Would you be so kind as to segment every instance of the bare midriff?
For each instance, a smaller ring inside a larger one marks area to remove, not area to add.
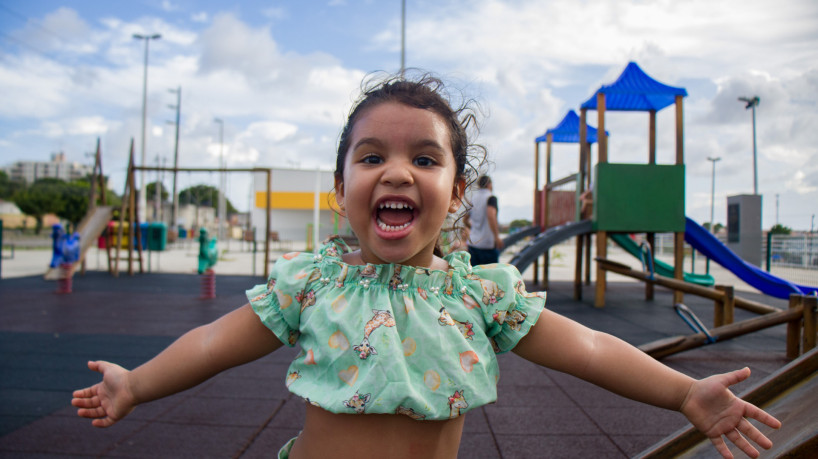
[[[375,414],[335,414],[314,406],[307,404],[304,428],[296,441],[290,454],[292,459],[315,458],[362,458],[373,457],[404,458],[456,458],[463,428],[464,416],[442,421],[418,421],[403,415]]]

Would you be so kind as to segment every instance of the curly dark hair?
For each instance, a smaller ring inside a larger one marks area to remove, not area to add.
[[[405,71],[403,75],[386,75],[379,73],[372,74],[362,82],[361,95],[352,108],[339,138],[336,161],[335,178],[342,182],[346,155],[350,147],[351,135],[356,123],[367,110],[387,102],[396,102],[412,107],[431,111],[439,115],[447,124],[451,139],[451,146],[456,166],[456,179],[462,179],[467,188],[471,186],[487,163],[486,149],[481,145],[469,142],[470,130],[475,138],[479,130],[476,114],[480,111],[476,100],[461,97],[462,101],[456,108],[452,108],[452,99],[441,79],[430,74],[411,70],[409,77]],[[461,202],[469,208],[464,196],[458,196]]]

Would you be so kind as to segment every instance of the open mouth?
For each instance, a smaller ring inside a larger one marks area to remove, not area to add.
[[[379,229],[386,232],[397,232],[405,229],[409,227],[414,219],[415,215],[415,211],[414,206],[404,201],[390,200],[379,203],[376,213],[376,221]]]

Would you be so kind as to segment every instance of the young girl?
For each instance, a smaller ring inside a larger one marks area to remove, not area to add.
[[[88,367],[103,374],[101,383],[75,392],[72,404],[97,427],[110,427],[142,403],[185,390],[231,367],[257,359],[282,346],[300,344],[302,351],[289,368],[285,385],[305,400],[306,417],[302,432],[281,449],[278,457],[308,458],[323,457],[456,457],[466,411],[495,401],[498,367],[495,354],[512,350],[530,361],[578,376],[627,397],[680,412],[709,437],[722,456],[731,457],[722,437],[726,437],[752,457],[758,454],[748,439],[767,449],[772,443],[746,419],[752,417],[771,427],[780,427],[779,421],[758,408],[735,397],[727,387],[749,377],[749,368],[697,381],[667,367],[617,338],[593,331],[544,308],[545,293],[526,293],[519,271],[508,265],[470,266],[468,253],[460,251],[441,258],[436,255],[436,243],[446,216],[459,210],[466,187],[474,175],[470,162],[481,149],[469,144],[463,122],[471,119],[464,109],[453,110],[442,93],[442,83],[426,76],[414,82],[395,77],[369,89],[353,109],[339,141],[335,178],[337,203],[360,242],[360,250],[350,252],[339,239],[331,239],[315,253],[289,253],[276,263],[267,283],[248,290],[249,303],[207,325],[189,331],[152,360],[131,371],[105,361],[89,362]]]

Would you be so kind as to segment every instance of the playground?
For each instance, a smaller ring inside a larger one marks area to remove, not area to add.
[[[782,420],[784,427],[770,435],[775,448],[761,457],[804,456],[818,448],[818,423],[815,419],[818,358],[816,347],[818,288],[786,281],[748,262],[685,214],[683,101],[687,90],[659,83],[631,62],[616,82],[604,86],[554,128],[535,139],[533,226],[508,236],[502,259],[522,271],[529,291],[548,289],[548,307],[587,326],[618,336],[683,373],[698,377],[749,365],[754,375],[734,389]],[[79,225],[79,254],[45,271],[0,282],[0,368],[5,376],[1,393],[7,408],[1,414],[0,453],[7,455],[153,456],[265,457],[297,432],[303,421],[301,403],[281,385],[268,383],[283,373],[295,350],[284,350],[221,375],[195,389],[143,407],[114,429],[89,432],[100,441],[78,443],[76,432],[91,430],[69,405],[71,389],[93,383],[97,376],[85,370],[85,360],[92,355],[134,366],[149,358],[186,330],[212,320],[246,301],[242,291],[263,281],[272,263],[287,250],[308,250],[307,246],[270,248],[269,237],[263,252],[232,252],[224,257],[202,253],[208,240],[204,235],[199,246],[183,246],[155,254],[156,273],[145,269],[133,191],[131,172],[120,212],[116,247],[91,247],[113,216],[113,209],[94,200],[85,221]],[[502,356],[498,403],[477,409],[467,420],[460,451],[462,457],[538,457],[546,450],[555,456],[654,457],[712,454],[702,437],[689,430],[681,414],[650,407],[618,397],[568,376],[537,367],[511,354]],[[648,112],[650,144],[646,164],[617,164],[608,162],[605,113],[620,110]],[[676,111],[674,164],[656,164],[656,112],[671,106]],[[550,173],[552,143],[574,143],[579,149],[577,174],[552,181]],[[253,263],[252,275],[237,275],[228,266]],[[670,258],[661,254],[657,241],[669,234]],[[597,128],[587,125],[588,111],[597,111]],[[546,143],[544,167],[540,164],[540,144]],[[122,245],[126,253],[127,267],[120,269]],[[591,162],[593,144],[597,144],[597,164]],[[695,250],[698,260],[684,260]]]

